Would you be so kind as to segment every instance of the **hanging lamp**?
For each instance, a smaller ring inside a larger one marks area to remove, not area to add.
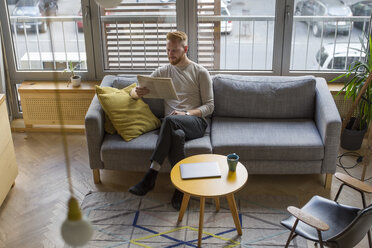
[[[72,183],[71,172],[71,168],[69,155],[68,150],[68,146],[64,121],[61,104],[61,99],[59,90],[56,90],[55,93],[56,105],[56,109],[59,121],[60,127],[60,131],[62,138],[62,142],[68,181],[70,196],[68,203],[68,212],[66,220],[63,223],[61,227],[61,234],[64,241],[69,245],[73,247],[83,246],[90,240],[93,234],[93,228],[89,220],[84,217],[80,209],[79,204],[75,196]],[[53,42],[52,32],[50,30],[51,23],[49,19],[47,19],[48,31],[49,29],[50,47],[53,61],[55,61]],[[59,77],[58,73],[54,70],[53,76],[53,80],[55,83],[56,89],[58,89],[57,81],[59,81]],[[67,58],[66,59],[66,66],[67,64]]]
[[[61,234],[64,241],[69,245],[73,247],[83,246],[90,240],[93,234],[93,229],[91,224],[88,219],[83,216],[81,211],[77,200],[74,195],[74,193],[71,176],[71,168],[68,150],[68,146],[65,128],[64,125],[64,121],[61,109],[60,96],[58,90],[57,90],[55,95],[57,104],[56,103],[57,111],[61,127],[60,129],[62,137],[63,146],[65,161],[67,172],[67,176],[70,194],[70,198],[68,202],[68,212],[67,219],[63,223],[61,227]],[[55,79],[57,83],[56,76],[55,78]]]

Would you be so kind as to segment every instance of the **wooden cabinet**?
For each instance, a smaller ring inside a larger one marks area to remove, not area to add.
[[[86,113],[95,94],[95,85],[99,84],[99,82],[81,82],[80,87],[73,87],[71,83],[65,82],[56,82],[26,81],[21,84],[18,90],[21,99],[21,103],[24,121],[26,128],[30,128],[34,125],[51,125],[60,124],[58,112],[58,105],[60,108],[65,125],[84,125],[84,121]]]
[[[5,99],[5,95],[0,94],[0,205],[1,205],[13,184],[18,173],[14,149],[9,120],[7,108]]]

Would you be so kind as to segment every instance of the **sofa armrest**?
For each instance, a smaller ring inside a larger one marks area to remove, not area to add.
[[[104,126],[104,122],[105,118],[104,116],[104,112],[96,95],[94,97],[85,117],[85,130],[88,148],[89,160],[90,165],[91,169],[101,169],[104,167],[100,154],[101,147],[105,133]]]
[[[324,145],[324,156],[321,173],[331,173],[333,174],[336,170],[336,161],[338,153],[340,139],[341,125],[341,119],[337,107],[331,94],[329,90],[326,82],[324,78],[316,78],[316,88],[315,111],[315,122]]]
[[[100,156],[101,147],[104,137],[105,133],[104,126],[105,117],[104,112],[96,95],[94,97],[88,110],[85,117],[85,129],[88,148],[89,160],[90,165],[91,169],[100,169],[104,168],[104,164],[101,160],[101,154]],[[103,78],[100,86],[112,86],[116,76],[108,75]]]

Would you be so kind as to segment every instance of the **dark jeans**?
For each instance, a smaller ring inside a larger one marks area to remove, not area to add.
[[[202,118],[194,116],[180,115],[171,115],[165,117],[162,122],[159,135],[157,142],[156,147],[150,159],[157,162],[161,165],[164,161],[164,160],[168,155],[168,159],[172,167],[178,162],[184,158],[185,158],[185,154],[184,145],[186,140],[189,140],[199,138],[203,136],[208,125],[206,121]]]

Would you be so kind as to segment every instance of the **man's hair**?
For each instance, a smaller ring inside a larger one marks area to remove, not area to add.
[[[187,34],[185,32],[179,31],[173,31],[175,32],[171,32],[167,33],[167,40],[174,41],[179,41],[185,46],[187,46],[187,39],[188,41]]]

